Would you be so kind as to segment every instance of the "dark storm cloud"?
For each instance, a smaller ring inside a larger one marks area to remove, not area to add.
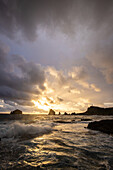
[[[84,25],[89,28],[98,29],[101,27],[105,27],[110,31],[112,30],[113,26],[112,22],[113,8],[113,1],[111,0],[107,1],[107,0],[66,0],[59,1],[53,0],[32,0],[34,1],[28,0],[1,0],[0,3],[0,31],[6,35],[12,38],[14,37],[15,33],[17,33],[17,31],[21,31],[28,39],[33,40],[36,38],[36,33],[37,29],[41,27],[53,29],[59,29],[66,33],[72,33],[74,30],[76,33],[76,28],[77,28]]]
[[[87,55],[87,58],[91,63],[94,67],[98,68],[103,74],[104,75],[107,82],[111,84],[113,83],[113,50],[112,46],[113,42],[113,38],[111,37],[107,37],[106,40],[103,41],[103,43],[99,44],[97,40],[96,46],[93,46],[93,50],[90,53],[88,57]]]
[[[113,83],[113,46],[112,48],[113,40],[113,0],[55,0],[0,0],[0,33],[5,35],[12,39],[18,38],[20,35],[27,40],[33,41],[37,38],[37,34],[42,30],[46,30],[46,33],[57,33],[61,32],[66,34],[71,39],[72,48],[74,48],[71,37],[78,37],[78,39],[75,38],[79,45],[77,47],[75,42],[75,46],[78,51],[82,51],[82,41],[85,46],[85,54],[83,51],[83,57],[85,62],[87,62],[87,70],[84,66],[84,61],[77,65],[77,63],[72,64],[74,67],[68,73],[67,78],[63,71],[53,70],[51,67],[50,73],[54,78],[56,80],[49,80],[49,87],[55,87],[55,83],[58,82],[58,87],[55,93],[61,90],[59,89],[63,86],[69,85],[75,87],[74,83],[78,83],[77,88],[79,85],[78,92],[82,86],[88,89],[84,91],[83,97],[86,98],[86,93],[93,98],[95,98],[95,102],[104,101],[106,97],[110,100],[105,102],[111,101],[112,97],[112,91],[113,87],[109,88],[110,86],[103,81],[103,77],[105,77],[107,83]],[[0,98],[4,100],[7,105],[13,106],[16,102],[20,105],[27,105],[31,106],[32,104],[31,100],[38,98],[38,97],[44,89],[44,83],[46,79],[43,68],[38,64],[31,62],[26,61],[22,56],[16,55],[10,55],[8,47],[0,42]],[[99,88],[105,85],[105,87],[102,93],[103,97],[98,98],[101,95],[93,92],[92,94],[88,91],[96,89],[95,83],[100,84]],[[95,84],[89,85],[93,82],[88,83],[89,79],[93,80]],[[75,58],[79,57],[79,52],[76,51]],[[51,104],[55,102],[48,98],[47,99]],[[66,98],[59,94],[57,96],[63,97],[64,102]],[[70,55],[69,61],[72,60],[72,56]],[[78,34],[83,35],[80,38]],[[96,71],[100,74],[96,75]],[[93,72],[92,70],[91,66],[93,66]],[[84,57],[87,56],[87,59]],[[74,92],[77,94],[77,91]],[[101,81],[100,76],[102,79]]]
[[[0,0],[0,33],[12,38],[21,34],[25,38],[32,41],[37,38],[38,30],[45,29],[49,32],[55,32],[60,31],[68,35],[76,35],[78,31],[82,31],[87,30],[83,38],[89,35],[91,30],[91,37],[87,40],[91,42],[86,47],[86,48],[91,62],[102,71],[107,81],[112,83],[112,71],[108,67],[112,68],[113,66],[106,63],[106,58],[113,64],[113,58],[112,54],[113,54],[112,48],[113,40],[113,0],[67,0],[55,1],[57,0],[32,0],[34,1],[28,0]],[[26,67],[22,68],[21,64],[21,69],[25,72],[29,72],[29,74],[34,74],[30,76],[33,77],[31,81],[35,81],[34,76],[35,78],[35,72],[30,72],[30,70],[25,70]],[[102,57],[97,57],[101,54]],[[97,65],[95,62],[96,59]],[[4,56],[4,54],[1,55]]]
[[[10,56],[7,50],[8,48],[5,44],[4,46],[1,42],[0,51],[0,98],[4,100],[10,100],[19,104],[24,105],[26,104],[31,105],[31,100],[40,94],[41,91],[44,90],[44,85],[45,77],[43,69],[41,66],[41,65],[33,63],[34,62],[27,62],[23,57],[16,55],[14,55]]]

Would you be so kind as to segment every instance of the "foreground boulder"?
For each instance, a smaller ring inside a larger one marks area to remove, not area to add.
[[[113,120],[100,120],[102,121],[97,121],[91,122],[89,123],[87,128],[92,130],[96,130],[100,131],[104,133],[111,134],[113,134]]]
[[[55,115],[55,111],[51,109],[50,108],[49,115]]]
[[[12,110],[10,114],[22,114],[22,111],[18,109],[17,109],[13,111]]]

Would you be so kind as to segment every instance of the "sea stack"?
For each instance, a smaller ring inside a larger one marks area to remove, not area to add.
[[[49,115],[55,115],[55,111],[51,109],[50,108]]]
[[[15,110],[10,112],[10,114],[22,114],[22,111],[18,109]]]

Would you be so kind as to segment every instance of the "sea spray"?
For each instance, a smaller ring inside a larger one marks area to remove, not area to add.
[[[53,124],[49,123],[51,124],[46,124],[48,125],[33,123],[35,124],[28,124],[17,122],[13,122],[15,123],[5,124],[0,125],[0,138],[18,138],[23,137],[27,138],[39,136],[41,135],[50,133],[52,130]]]

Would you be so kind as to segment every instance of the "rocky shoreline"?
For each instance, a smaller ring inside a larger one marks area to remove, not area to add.
[[[87,127],[88,129],[100,131],[104,133],[111,134],[113,134],[113,119],[111,120],[102,120],[98,121],[90,122]]]

